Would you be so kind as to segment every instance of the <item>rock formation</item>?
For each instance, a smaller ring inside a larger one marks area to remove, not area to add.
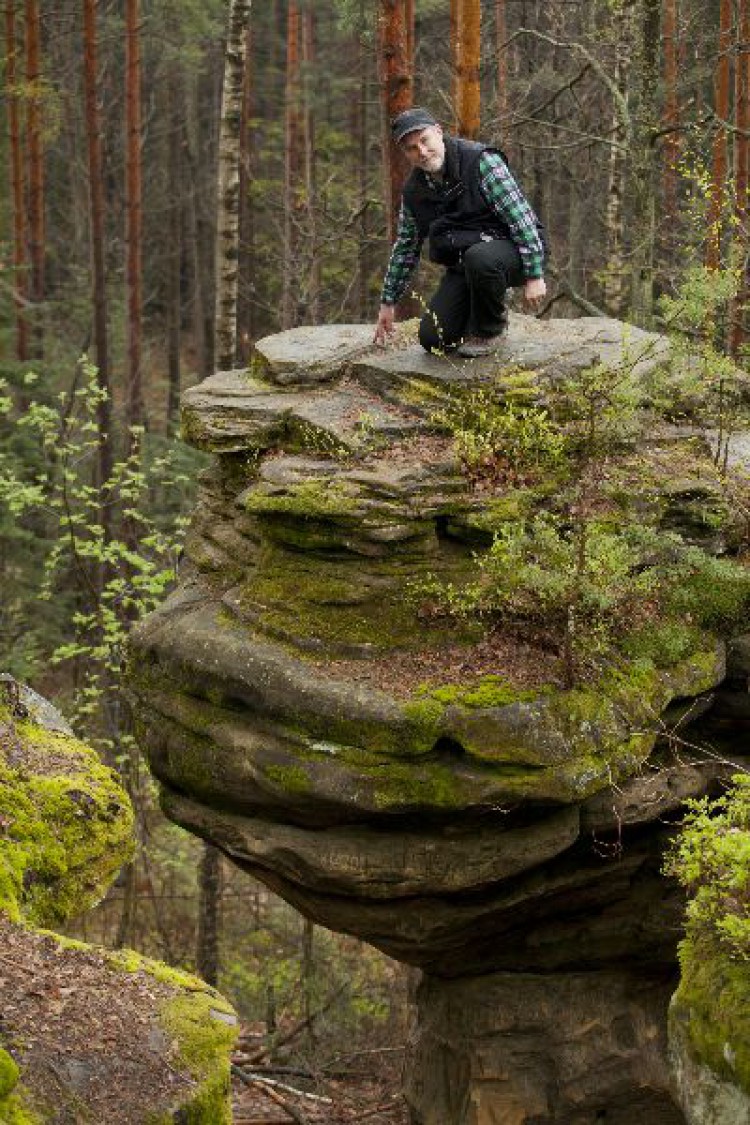
[[[232,1120],[229,1099],[229,1051],[237,1035],[237,1019],[227,1002],[200,980],[124,950],[115,955],[38,928],[59,925],[98,902],[133,851],[133,818],[129,801],[117,778],[73,733],[57,712],[35,693],[6,676],[0,678],[0,1069],[0,1122],[4,1125],[57,1125],[98,1121],[113,1125],[165,1125],[178,1121],[188,1125],[221,1125]]]
[[[703,793],[728,771],[722,761],[689,751],[685,730],[720,709],[723,734],[730,744],[747,719],[741,680],[726,676],[723,640],[715,631],[665,659],[633,659],[627,670],[570,688],[560,682],[559,663],[543,644],[487,629],[482,620],[415,613],[408,591],[436,580],[460,587],[477,571],[475,558],[502,524],[545,500],[545,484],[485,490],[462,474],[435,413],[470,387],[491,386],[511,403],[538,403],[597,362],[623,365],[645,385],[668,357],[665,341],[610,320],[537,321],[515,316],[502,354],[469,363],[427,355],[406,339],[387,351],[372,349],[370,326],[300,329],[261,341],[251,372],[219,373],[186,393],[183,417],[185,437],[214,456],[202,479],[179,589],[135,631],[131,676],[141,733],[169,817],[207,839],[318,923],[352,933],[422,971],[406,1089],[415,1125],[531,1125],[683,1121],[666,1059],[666,1010],[674,985],[683,900],[660,872],[669,822],[688,796]],[[733,530],[721,513],[723,489],[704,434],[665,421],[648,440],[648,486],[640,476],[621,500],[721,552]]]

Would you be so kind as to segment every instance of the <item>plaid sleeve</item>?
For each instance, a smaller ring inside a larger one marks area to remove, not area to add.
[[[409,279],[419,260],[423,240],[419,236],[416,220],[409,210],[402,203],[399,214],[396,236],[392,249],[381,293],[381,304],[396,304],[406,291]]]
[[[523,263],[524,276],[528,279],[543,277],[544,249],[538,232],[536,216],[502,157],[497,153],[486,151],[481,154],[479,162],[480,188],[488,204],[508,227],[512,238],[518,247]]]

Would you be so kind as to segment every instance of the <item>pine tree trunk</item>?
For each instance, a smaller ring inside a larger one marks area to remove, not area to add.
[[[495,14],[496,89],[496,110],[498,121],[498,130],[501,137],[505,139],[508,129],[508,78],[507,51],[505,44],[507,39],[506,0],[495,0],[494,8]]]
[[[296,274],[297,258],[297,241],[295,223],[299,173],[300,148],[302,131],[300,120],[300,15],[296,0],[289,0],[287,19],[285,103],[284,182],[284,233],[281,324],[282,330],[295,326],[297,318],[296,300],[298,285]]]
[[[253,297],[253,274],[255,247],[254,209],[250,191],[253,175],[253,144],[251,124],[254,113],[254,96],[252,76],[252,30],[248,26],[243,87],[242,118],[240,138],[239,241],[237,327],[238,341],[238,358],[243,365],[249,362],[252,342],[254,337]]]
[[[142,426],[144,422],[144,405],[142,375],[142,183],[141,142],[142,124],[140,26],[140,0],[126,0],[125,26],[126,180],[125,224],[126,229],[127,351],[127,400],[126,409],[129,428]]]
[[[98,384],[103,393],[97,406],[98,440],[98,481],[100,488],[110,477],[113,463],[112,444],[112,408],[109,357],[105,249],[105,221],[101,125],[98,98],[98,61],[97,0],[84,0],[84,81],[88,154],[88,171],[93,320]],[[103,503],[100,509],[100,517],[107,539],[111,533],[109,504]]]
[[[731,354],[736,355],[747,339],[748,253],[750,242],[748,223],[750,216],[748,193],[750,182],[750,145],[748,137],[750,128],[750,0],[737,0],[737,47],[735,77],[734,122],[736,129],[734,139],[735,231],[737,256],[742,269],[742,282],[736,299],[733,304],[729,345]]]
[[[677,216],[677,167],[680,151],[677,92],[678,58],[678,21],[677,0],[663,0],[662,36],[664,56],[664,91],[663,126],[667,131],[664,138],[662,187],[664,212],[667,228],[672,228]]]
[[[307,215],[307,236],[309,248],[308,295],[308,322],[314,325],[320,322],[321,275],[321,257],[317,213],[317,179],[315,125],[313,106],[313,69],[315,62],[315,27],[313,10],[308,8],[302,15],[302,56],[305,92],[303,125],[304,137],[306,209]]]
[[[169,131],[167,157],[171,189],[169,204],[169,244],[166,254],[167,283],[166,288],[168,389],[166,413],[166,428],[169,435],[178,433],[181,380],[182,279],[184,202],[182,148],[182,126],[181,117],[183,102],[177,64],[173,62],[170,67],[167,82],[167,118]]]
[[[370,259],[369,244],[368,197],[370,162],[370,144],[368,115],[369,93],[369,84],[368,63],[370,54],[364,35],[360,32],[357,45],[357,69],[359,81],[360,96],[354,101],[355,119],[354,130],[357,141],[358,208],[360,217],[357,247],[357,319],[362,321],[366,319],[368,311],[368,284]],[[360,27],[364,27],[365,14],[364,0],[360,0]]]
[[[44,169],[42,127],[41,60],[41,24],[39,0],[25,0],[27,112],[28,205],[29,225],[30,297],[34,305],[41,306],[45,295],[45,235],[44,212]],[[43,331],[40,308],[37,308],[32,331],[32,351],[38,359],[43,355]]]
[[[606,272],[604,286],[604,300],[607,310],[614,316],[624,316],[626,301],[626,274],[624,237],[625,233],[625,195],[627,179],[628,146],[630,141],[626,107],[632,67],[634,11],[634,0],[625,0],[621,8],[611,16],[616,25],[614,84],[620,100],[613,101],[608,182],[605,225],[608,239]]]
[[[380,0],[379,27],[379,63],[383,112],[383,148],[386,175],[385,204],[387,235],[390,241],[394,240],[403,183],[410,169],[401,151],[391,143],[390,120],[412,105],[413,91],[413,66],[407,53],[409,40],[404,0]]]
[[[720,11],[719,49],[715,73],[714,110],[717,117],[715,137],[713,146],[710,200],[707,227],[706,265],[711,269],[718,269],[720,265],[723,228],[723,217],[726,194],[726,184],[728,169],[727,137],[725,124],[729,119],[731,38],[732,26],[732,0],[721,0]]]
[[[217,179],[218,141],[216,123],[220,117],[221,91],[217,77],[222,72],[217,58],[209,60],[197,83],[195,129],[195,154],[193,160],[193,181],[195,185],[196,201],[195,222],[196,226],[197,276],[199,291],[198,313],[201,319],[200,329],[201,349],[201,370],[205,378],[213,374],[216,366],[216,263]]]
[[[479,0],[453,0],[452,7],[452,44],[453,72],[455,76],[454,113],[457,134],[472,139],[478,138],[480,127],[480,105],[481,8]]]
[[[8,124],[10,159],[10,191],[13,202],[13,243],[15,326],[15,357],[22,362],[29,358],[28,327],[25,312],[28,295],[28,278],[26,216],[24,197],[24,174],[17,78],[17,60],[16,13],[14,0],[6,0],[5,15],[6,45],[6,91],[8,106]]]
[[[239,224],[240,138],[248,25],[252,0],[231,0],[226,46],[219,143],[219,161],[216,260],[216,337],[219,370],[230,370],[236,364]]]
[[[656,203],[657,175],[653,137],[659,122],[659,110],[657,102],[659,67],[658,47],[660,26],[661,0],[644,0],[640,40],[640,113],[634,146],[633,203],[633,233],[632,304],[634,322],[644,328],[652,327],[654,292],[654,264],[656,237]]]
[[[302,952],[302,1017],[305,1022],[305,1035],[310,1048],[314,1047],[315,1037],[313,1025],[314,983],[314,923],[306,917],[303,921]]]
[[[199,904],[196,964],[198,974],[210,985],[217,986],[220,964],[219,939],[221,887],[221,854],[214,845],[204,841],[199,871]]]

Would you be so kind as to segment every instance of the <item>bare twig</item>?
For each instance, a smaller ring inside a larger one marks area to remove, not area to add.
[[[241,1068],[232,1065],[232,1072],[247,1086],[261,1085],[265,1094],[278,1105],[299,1125],[310,1125],[308,1118],[295,1106],[265,1082],[246,1074]]]
[[[275,1038],[261,1049],[250,1056],[249,1061],[250,1065],[254,1065],[267,1059],[273,1051],[287,1044],[294,1039],[303,1031],[328,1010],[348,988],[348,984],[344,982],[325,1002],[321,1007],[317,1009],[304,1019],[300,1020],[287,1032]]]

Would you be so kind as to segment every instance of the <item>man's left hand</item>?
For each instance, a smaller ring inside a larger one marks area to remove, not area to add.
[[[542,301],[545,296],[547,291],[545,282],[543,278],[530,278],[525,281],[524,288],[524,301],[531,307],[532,311],[537,311],[541,305]]]

